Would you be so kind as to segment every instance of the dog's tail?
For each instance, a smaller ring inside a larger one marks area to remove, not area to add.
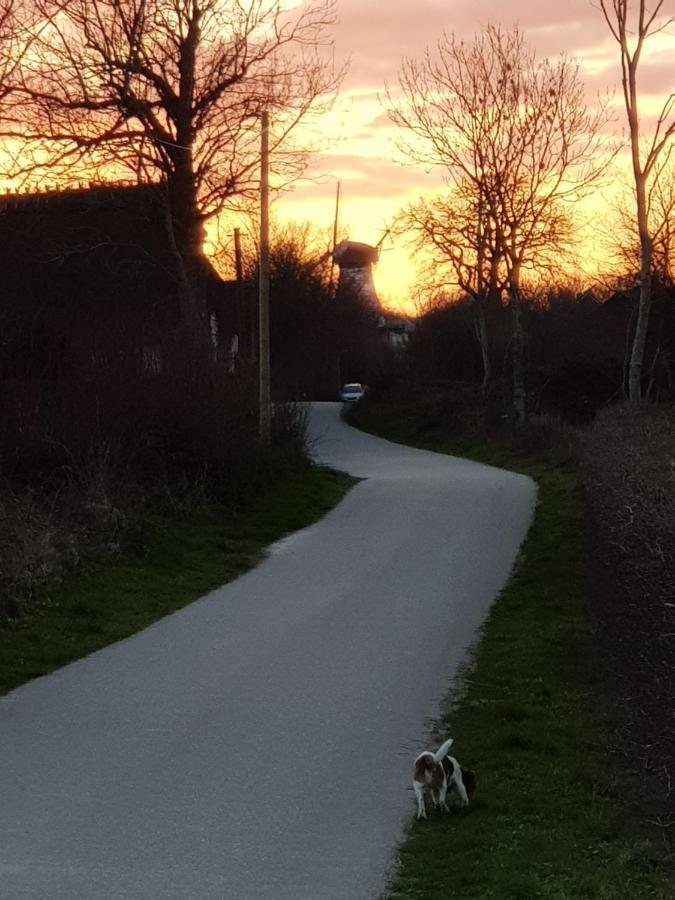
[[[439,749],[433,754],[435,762],[439,762],[445,758],[449,750],[453,743],[453,739],[449,739],[443,743]]]

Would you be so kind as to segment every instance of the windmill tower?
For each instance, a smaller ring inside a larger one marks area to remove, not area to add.
[[[374,247],[364,243],[345,240],[336,245],[333,250],[333,258],[339,268],[339,274],[337,290],[337,297],[348,293],[358,298],[364,307],[376,315],[381,315],[379,299],[376,292],[373,278],[372,267],[378,261],[380,250],[380,245]]]

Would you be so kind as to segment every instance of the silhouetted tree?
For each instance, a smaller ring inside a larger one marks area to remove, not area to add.
[[[658,179],[658,160],[668,141],[675,133],[675,92],[671,93],[661,108],[651,140],[646,143],[646,153],[641,146],[640,118],[637,74],[645,43],[650,36],[662,31],[673,22],[672,18],[660,19],[659,15],[663,6],[663,0],[658,0],[650,11],[643,0],[638,1],[636,28],[632,29],[630,21],[632,10],[630,0],[600,0],[600,7],[610,30],[620,49],[622,85],[629,127],[632,169],[635,187],[636,219],[640,245],[640,296],[637,320],[633,339],[629,371],[629,400],[639,403],[643,393],[642,375],[651,303],[651,287],[654,240],[649,220],[649,178]]]
[[[647,220],[651,238],[651,270],[660,283],[668,285],[675,281],[675,150],[670,148],[658,165],[658,170],[648,187],[646,196],[647,206]],[[603,229],[603,239],[623,279],[632,284],[639,283],[641,264],[641,247],[635,219],[635,188],[625,185],[613,202],[611,219]]]
[[[487,392],[492,378],[493,366],[488,317],[490,309],[499,304],[506,285],[503,257],[491,216],[482,195],[475,199],[472,185],[465,180],[461,186],[457,185],[446,194],[419,200],[408,205],[397,217],[397,227],[404,233],[411,236],[414,244],[431,255],[431,263],[427,268],[431,289],[436,294],[440,291],[458,289],[473,300],[474,316],[474,332],[481,349],[483,393]]]
[[[582,196],[604,171],[608,160],[598,155],[601,145],[600,130],[607,120],[605,104],[590,112],[585,103],[577,66],[563,56],[554,61],[537,61],[517,27],[506,32],[492,24],[470,44],[444,34],[437,43],[435,55],[428,50],[422,61],[404,60],[399,80],[404,100],[396,101],[390,96],[390,117],[402,129],[401,148],[413,162],[442,167],[449,189],[460,190],[459,195],[476,220],[476,261],[483,251],[481,235],[494,234],[495,253],[505,268],[513,320],[513,401],[518,421],[525,417],[525,397],[521,311],[522,278],[525,267],[541,268],[562,252],[572,229],[567,202]]]
[[[330,288],[330,257],[327,247],[327,238],[309,222],[273,222],[270,244],[270,326],[272,390],[276,400],[322,399],[331,395],[331,384],[335,379],[337,352],[333,303]],[[256,283],[258,276],[258,257],[254,239],[246,242],[244,276],[251,283]]]
[[[306,163],[306,153],[289,145],[288,138],[300,121],[330,98],[340,79],[329,56],[320,51],[334,17],[333,0],[320,0],[290,13],[282,0],[89,0],[33,0],[43,20],[17,84],[17,101],[27,109],[21,135],[34,151],[32,164],[62,173],[68,169],[108,174],[127,168],[143,179],[160,180],[166,185],[168,226],[175,249],[182,291],[184,339],[204,345],[209,339],[204,303],[203,223],[233,203],[254,195],[258,183],[259,131],[256,122],[265,108],[275,123],[271,147],[279,181],[297,176]]]
[[[0,103],[4,101],[11,93],[15,86],[15,75],[23,59],[33,40],[34,12],[26,0],[0,0]],[[2,111],[2,119],[6,118],[9,112],[5,106]]]

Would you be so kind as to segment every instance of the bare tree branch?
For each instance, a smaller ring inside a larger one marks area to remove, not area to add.
[[[116,175],[126,170],[166,183],[172,236],[190,282],[198,293],[203,277],[204,221],[258,191],[259,129],[256,123],[264,109],[269,111],[274,125],[272,148],[277,166],[278,179],[285,182],[301,174],[308,161],[308,150],[293,139],[301,122],[330,104],[344,71],[335,68],[327,32],[335,19],[334,0],[314,0],[293,12],[280,0],[32,0],[42,25],[34,32],[32,50],[15,73],[12,102],[22,125],[9,135],[24,142],[24,172],[49,171],[65,178],[75,163],[81,172]],[[200,299],[187,302],[187,317],[195,321],[204,316]]]
[[[675,119],[674,115],[675,94],[670,94],[660,111],[652,139],[647,146],[647,153],[642,158],[637,75],[640,59],[647,39],[673,23],[673,18],[659,19],[664,0],[657,0],[651,11],[646,8],[646,0],[637,0],[637,28],[632,34],[629,21],[632,10],[630,0],[600,0],[600,8],[611,33],[619,46],[624,98],[629,127],[632,165],[635,188],[637,229],[640,243],[640,299],[629,370],[629,399],[634,402],[642,400],[642,372],[651,304],[651,284],[654,244],[649,221],[648,183],[659,158],[671,137],[675,134]]]

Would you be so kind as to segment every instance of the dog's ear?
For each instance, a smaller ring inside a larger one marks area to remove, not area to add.
[[[476,779],[475,774],[472,770],[462,769],[462,779],[468,795],[471,796],[475,793],[476,787]]]

